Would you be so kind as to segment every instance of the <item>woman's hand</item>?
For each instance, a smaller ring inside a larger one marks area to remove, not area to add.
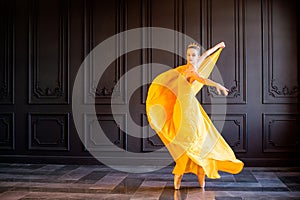
[[[225,48],[225,43],[223,42],[219,42],[221,43],[217,44],[218,48]]]
[[[210,86],[211,86],[215,87],[218,93],[218,95],[221,95],[221,91],[226,97],[228,94],[229,90],[220,84],[211,80],[207,78],[206,79],[202,78],[203,79],[203,84]],[[202,81],[201,81],[197,79],[195,80],[197,80],[202,83]]]
[[[205,58],[209,56],[214,52],[220,48],[225,48],[225,43],[223,42],[221,42],[217,44],[208,50],[206,51],[199,57],[198,62],[199,63],[198,66],[202,65],[201,64],[205,59]]]
[[[219,84],[218,83],[215,87],[218,93],[218,95],[221,95],[221,91],[226,97],[228,94],[229,90],[223,86]]]

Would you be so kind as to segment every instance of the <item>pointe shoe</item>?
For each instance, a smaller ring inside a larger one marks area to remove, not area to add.
[[[174,175],[174,188],[175,190],[179,190],[180,188],[181,181],[182,177],[182,175]]]
[[[199,175],[198,177],[198,181],[201,188],[204,188],[205,186],[205,175],[203,174],[204,175]]]

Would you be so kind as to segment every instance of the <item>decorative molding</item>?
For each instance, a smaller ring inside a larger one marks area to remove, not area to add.
[[[1,25],[2,26],[0,34],[0,44],[2,51],[3,55],[1,55],[1,59],[0,64],[0,104],[14,104],[14,87],[15,79],[14,75],[15,67],[15,2],[8,0],[2,0],[0,3],[0,10],[2,14],[0,17]]]
[[[153,129],[150,126],[148,122],[146,114],[141,114],[143,128],[142,129],[142,133],[143,137],[142,141],[142,151],[144,152],[157,151],[165,147],[165,146]],[[160,151],[163,152],[167,152],[166,148]]]
[[[145,1],[141,1],[141,12],[142,18],[141,27],[152,27],[152,23],[151,16],[152,10],[151,1],[149,0],[143,0]],[[152,57],[152,50],[150,49],[142,49],[142,53],[141,58],[142,63],[152,63],[153,58]],[[146,71],[144,67],[142,70],[142,77],[144,84],[146,79],[148,83],[149,81],[153,79],[152,74],[152,69],[149,64],[149,68],[148,66]],[[142,98],[141,103],[145,105],[146,101],[147,93],[149,89],[149,84],[142,86]],[[144,43],[150,44],[151,40],[151,34],[145,33],[143,33],[142,38],[143,36],[143,41],[142,39],[143,45],[141,46],[149,46]]]
[[[237,98],[239,95],[240,97],[240,91],[238,89],[238,85],[239,85],[237,80],[234,80],[235,84],[230,88],[228,92],[228,96],[234,96],[232,97]],[[209,96],[218,96],[218,93],[215,87],[206,87],[208,97]]]
[[[114,75],[113,80],[113,85],[101,85],[94,79],[98,80],[94,75],[95,67],[93,54],[90,55],[88,62],[89,67],[85,67],[84,85],[85,91],[84,100],[85,104],[89,104],[92,102],[91,98],[95,98],[95,104],[111,104],[111,98],[120,97],[120,95],[122,100],[118,104],[126,104],[126,95],[125,82],[118,84],[118,81],[127,68],[126,63],[126,59],[127,55],[121,56],[122,48],[126,48],[126,40],[124,40],[124,44],[119,42],[125,38],[121,38],[116,42],[115,46],[117,58],[115,62]],[[93,4],[98,1],[89,0],[85,0],[84,3],[84,55],[87,56],[93,49],[96,45],[96,37],[95,28],[97,20],[95,20],[94,11],[95,6]],[[114,21],[111,23],[115,23],[114,29],[114,33],[117,34],[125,30],[127,25],[127,8],[124,0],[119,1],[115,0],[114,8],[116,15]],[[102,79],[108,77],[101,77],[99,81]],[[114,93],[114,96],[111,95]]]
[[[185,25],[184,16],[185,11],[184,8],[184,0],[173,0],[175,1],[174,6],[174,30],[176,30],[178,32],[183,33]],[[183,42],[185,42],[185,41],[181,41],[182,38],[178,37],[177,38],[175,37],[174,45],[176,54],[174,54],[174,67],[176,67],[182,65],[182,62],[179,61],[182,59],[180,55],[179,57],[181,51],[180,46],[184,47],[183,52],[185,52],[185,46],[180,44]],[[186,38],[182,39],[184,40]]]
[[[42,82],[38,81],[34,83],[35,87],[34,92],[33,90],[33,95],[39,99],[45,98],[49,98],[53,97],[57,98],[58,97],[62,97],[64,94],[62,87],[62,79],[55,84],[58,85],[54,88],[45,87],[43,90],[40,85],[40,83]],[[37,79],[34,80],[38,80],[38,77],[35,70],[34,69],[34,74],[35,74]],[[60,70],[61,72],[61,69]]]
[[[246,153],[248,150],[248,133],[247,135],[248,129],[247,131],[248,123],[247,114],[225,114],[227,115],[219,114],[214,114],[211,118],[213,123],[214,123],[219,132],[220,131],[222,132],[221,133],[224,138],[234,151],[238,153]],[[234,136],[233,130],[235,129],[231,128],[230,133],[226,131],[226,125],[229,126],[230,124],[237,128]],[[221,131],[219,126],[218,128],[218,122],[222,123],[221,124],[225,123]]]
[[[39,145],[39,146],[44,145],[56,145],[63,144],[65,142],[64,133],[64,123],[61,119],[55,118],[42,118],[40,119],[32,120],[33,134],[33,139],[32,143],[35,143]],[[40,140],[37,131],[37,125],[38,127],[39,123],[42,123],[44,121],[52,121],[56,123],[60,126],[61,130],[60,138],[58,138],[58,140],[54,142],[44,142]]]
[[[0,149],[3,150],[15,150],[15,118],[14,113],[0,113],[0,139],[1,137],[0,144]]]
[[[299,128],[299,124],[300,118],[298,114],[269,114],[263,113],[263,152],[267,153],[268,152],[299,152],[300,142],[300,137],[297,131]],[[287,135],[285,135],[288,134],[288,138]]]
[[[29,137],[29,150],[38,150],[57,151],[55,150],[64,151],[69,151],[69,113],[57,114],[59,113],[46,113],[42,114],[30,113],[28,115],[29,131],[28,129]],[[47,131],[39,131],[39,129],[48,130],[52,128],[53,129],[59,130],[59,134],[57,138],[53,138],[56,136],[51,134],[46,134]],[[46,126],[50,124],[54,126],[48,127]],[[44,123],[45,127],[42,127]],[[56,123],[56,128],[54,125]]]
[[[109,152],[122,151],[122,149],[127,150],[127,114],[104,114],[98,115],[96,120],[89,114],[84,114],[84,130],[83,142],[85,147],[84,150],[87,151],[94,151]],[[99,133],[95,132],[94,128],[95,124],[99,124],[104,132],[105,133]],[[112,123],[109,128],[110,132],[105,132],[106,127],[102,127],[101,123]],[[109,139],[111,144],[107,144],[107,142],[102,142]],[[117,129],[117,133],[112,131],[113,127]],[[126,134],[121,130],[126,130]],[[112,140],[111,136],[115,136],[113,140]],[[116,148],[116,146],[120,148]]]
[[[270,86],[272,86],[269,89],[269,95],[270,95],[275,98],[276,98],[276,95],[283,96],[297,96],[299,93],[299,87],[295,86],[293,88],[289,89],[291,88],[288,88],[285,84],[281,90],[273,83],[277,81],[274,79],[272,79],[271,82]]]
[[[235,44],[234,54],[235,56],[235,71],[233,81],[232,80],[233,85],[227,87],[229,88],[229,92],[227,97],[227,104],[247,104],[247,85],[246,50],[246,44],[245,40],[246,36],[246,0],[233,0],[234,12],[234,22],[233,20],[234,28],[234,32],[231,34],[234,34]],[[202,6],[207,8],[206,15],[202,18],[206,18],[207,23],[203,23],[202,31],[203,35],[206,35],[208,45],[205,46],[210,46],[214,45],[213,40],[213,23],[212,19],[213,9],[212,0],[207,0]],[[223,103],[222,99],[219,103],[218,98],[225,98],[222,96],[218,95],[217,91],[213,88],[206,87],[208,88],[202,91],[202,100],[203,104],[210,105],[211,103],[209,98],[216,98],[213,103],[218,103],[222,104]],[[211,75],[212,80],[214,75],[214,70]],[[203,32],[207,29],[206,33]],[[203,36],[203,41],[205,40]]]
[[[1,100],[3,99],[7,99],[5,98],[9,97],[8,90],[8,85],[6,80],[7,80],[9,75],[4,73],[3,73],[5,77],[4,78],[5,81],[0,82],[0,98]],[[7,71],[7,68],[4,70]]]
[[[185,19],[184,15],[185,11],[185,1],[181,0],[174,0],[174,7],[173,26],[173,30],[184,33],[185,29]],[[151,27],[157,25],[153,25],[153,16],[155,16],[153,9],[153,2],[150,0],[142,1],[141,10],[142,8],[142,22],[141,27]],[[176,52],[173,57],[173,66],[174,68],[180,65],[182,59],[179,55],[181,44],[184,48],[186,47],[180,43],[184,42],[185,43],[186,41],[178,36],[179,37],[175,37],[174,44],[174,52]],[[155,53],[153,51],[158,49],[156,49],[148,48],[150,49],[142,49],[142,63],[146,63],[153,63],[153,56]],[[146,68],[146,71],[143,67],[142,72],[142,78],[144,83],[151,83],[151,80],[153,80],[153,72],[151,64],[148,65],[150,66]],[[147,94],[149,88],[149,84],[142,86],[142,94],[141,104],[146,104],[146,100]],[[151,44],[152,40],[151,33],[143,33],[143,38],[144,36],[143,43]],[[145,46],[151,46],[149,45],[142,45]],[[178,40],[182,39],[183,41]]]
[[[50,86],[44,84],[40,77],[40,72],[43,67],[40,63],[40,39],[39,24],[41,19],[39,15],[39,8],[40,2],[37,0],[30,0],[29,25],[29,104],[69,104],[69,40],[70,36],[69,35],[70,30],[69,23],[69,0],[57,1],[59,5],[59,18],[58,29],[59,37],[57,41],[59,49],[58,50],[58,62],[57,66],[52,66],[57,68],[58,73],[56,78],[53,77],[52,79],[56,79],[55,84]],[[57,51],[56,49],[50,49],[53,51]]]
[[[271,0],[262,1],[262,43],[263,53],[262,57],[263,63],[263,100],[262,100],[264,104],[283,103],[287,104],[292,103],[298,103],[297,98],[299,95],[299,85],[289,86],[285,85],[287,84],[280,85],[275,73],[274,62],[275,57],[274,56],[274,22],[273,1]],[[285,82],[291,79],[284,79]],[[299,58],[298,60],[296,55],[297,63],[299,62]],[[287,64],[281,67],[286,67]],[[284,31],[283,29],[279,31]],[[297,69],[297,66],[294,67]],[[281,75],[278,76],[281,77]]]

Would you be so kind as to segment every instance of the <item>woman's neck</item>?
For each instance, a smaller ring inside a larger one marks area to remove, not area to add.
[[[197,64],[196,66],[190,63],[187,64],[189,69],[193,70],[197,70],[198,68]]]

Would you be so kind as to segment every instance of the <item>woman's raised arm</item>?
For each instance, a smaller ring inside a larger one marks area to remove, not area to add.
[[[219,43],[213,47],[206,51],[200,56],[198,61],[199,65],[198,67],[200,67],[200,66],[205,59],[205,58],[209,56],[218,49],[221,48],[225,48],[225,43],[223,42],[221,42]]]

